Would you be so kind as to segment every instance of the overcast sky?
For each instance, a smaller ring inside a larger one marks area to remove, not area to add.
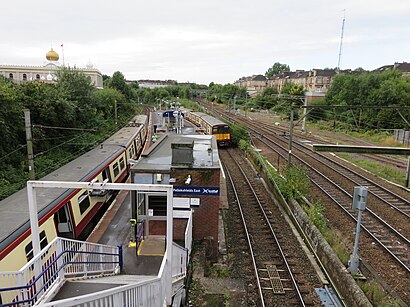
[[[341,69],[362,67],[369,70],[396,62],[410,62],[410,0],[290,0],[286,1],[268,0],[153,0],[149,1],[125,0],[113,1],[81,0],[60,1],[38,0],[21,0],[17,1],[1,1],[0,64],[27,65],[43,65],[46,52],[52,47],[58,52],[62,64],[62,50],[60,46],[63,42],[65,65],[84,67],[90,61],[104,74],[111,75],[116,71],[121,71],[128,80],[149,79],[186,81],[208,84],[212,81],[223,84],[232,83],[240,77],[263,73],[276,62],[288,64],[292,70],[332,67],[337,67],[344,8],[346,17],[341,62]]]

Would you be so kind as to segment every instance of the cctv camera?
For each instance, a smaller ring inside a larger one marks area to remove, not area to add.
[[[188,175],[187,180],[186,178],[185,184],[188,185],[191,183],[191,175]]]

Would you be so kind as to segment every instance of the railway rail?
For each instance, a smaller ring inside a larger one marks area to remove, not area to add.
[[[407,170],[408,161],[399,157],[384,155],[357,154],[357,155],[365,158],[371,160],[384,164],[386,164],[394,168],[403,173],[405,173]],[[315,134],[307,134],[304,132],[300,132],[295,126],[294,131],[294,136],[302,139],[320,144],[335,144],[335,142],[328,140],[333,138],[327,133],[316,131]],[[267,127],[271,130],[275,131],[279,134],[286,134],[290,131],[288,126],[278,126],[274,124],[271,120],[266,119],[257,122],[263,122],[265,127]],[[338,136],[338,141],[347,144],[363,146],[375,146],[375,144],[373,143],[351,137],[345,138]],[[215,108],[211,109],[222,117],[226,118],[230,120],[235,120],[233,114],[223,112]]]
[[[356,172],[352,172],[351,167],[346,167],[323,154],[315,153],[305,145],[294,141],[292,155],[298,163],[302,163],[308,171],[313,183],[321,190],[323,194],[339,208],[338,217],[342,211],[345,215],[342,220],[348,219],[351,229],[356,221],[355,213],[351,210],[353,185],[369,186],[369,195],[366,209],[362,223],[362,227],[369,237],[362,240],[361,255],[367,255],[369,262],[373,262],[373,266],[377,267],[376,271],[393,285],[397,289],[400,296],[405,297],[404,301],[408,301],[409,286],[406,281],[410,276],[410,255],[409,202],[408,198],[401,195],[409,192],[393,193],[382,185]],[[253,121],[246,121],[246,126],[251,130],[251,135],[273,151],[275,155],[285,163],[288,155],[288,139],[281,133],[275,133],[272,128],[264,129],[258,124]],[[328,207],[335,212],[334,207],[328,202]],[[341,226],[344,230],[350,227],[346,224]],[[376,246],[381,252],[374,251]],[[339,218],[333,215],[334,220]],[[275,157],[270,161],[276,161]],[[381,261],[374,261],[377,258]],[[387,272],[386,267],[390,268]],[[377,257],[372,255],[377,254]]]
[[[311,277],[315,275],[315,268],[301,268],[300,264],[309,267],[306,255],[302,255],[299,245],[288,226],[283,225],[285,220],[277,208],[267,198],[265,189],[260,180],[244,159],[237,154],[230,154],[232,149],[220,151],[230,184],[238,210],[249,249],[249,254],[252,260],[252,266],[255,279],[255,290],[253,294],[258,297],[258,306],[315,306],[319,303],[314,299],[313,291],[314,287],[320,287],[318,279]],[[312,279],[317,281],[311,283]]]

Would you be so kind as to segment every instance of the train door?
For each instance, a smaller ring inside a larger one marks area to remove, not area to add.
[[[102,172],[103,181],[105,181],[107,178],[108,180],[108,182],[112,182],[111,176],[110,174],[109,167],[105,168]]]
[[[72,218],[69,207],[70,202],[68,202],[62,207],[54,214],[54,222],[56,226],[58,236],[66,238],[74,238],[75,236]]]

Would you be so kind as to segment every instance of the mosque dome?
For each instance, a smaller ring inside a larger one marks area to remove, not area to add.
[[[90,59],[86,65],[87,70],[88,69],[92,69],[93,68],[93,64]]]
[[[59,60],[59,56],[58,53],[53,50],[53,48],[51,48],[51,49],[46,55],[46,59],[50,61],[57,61]]]

